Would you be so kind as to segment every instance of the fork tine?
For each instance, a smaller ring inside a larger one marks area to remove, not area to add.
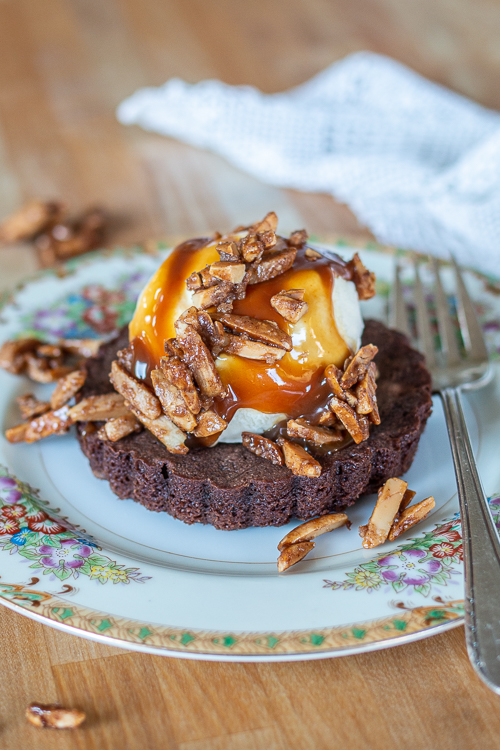
[[[417,315],[417,330],[419,342],[419,347],[426,358],[426,362],[429,369],[432,369],[436,363],[433,339],[427,308],[424,289],[421,280],[418,261],[414,259],[415,281],[415,300]]]
[[[452,262],[455,272],[457,286],[458,308],[458,316],[460,327],[466,350],[470,358],[475,360],[482,361],[488,358],[488,354],[482,331],[477,319],[473,305],[467,290],[459,267],[454,257],[452,255]]]
[[[391,298],[390,303],[390,326],[399,330],[411,338],[411,333],[403,295],[403,290],[400,275],[401,269],[399,263],[396,266]]]
[[[446,358],[446,366],[454,366],[460,362],[460,355],[455,331],[449,311],[448,300],[443,288],[440,273],[440,265],[438,260],[432,256],[432,263],[435,279],[435,295],[437,315],[442,348]]]

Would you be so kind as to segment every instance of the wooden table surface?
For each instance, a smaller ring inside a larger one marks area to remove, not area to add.
[[[63,198],[75,211],[99,202],[117,217],[113,243],[130,243],[156,237],[194,234],[255,220],[272,208],[279,214],[284,230],[305,226],[313,233],[354,233],[369,236],[347,209],[325,196],[275,189],[257,182],[215,156],[115,122],[115,105],[141,85],[157,85],[176,75],[193,82],[215,76],[233,84],[253,84],[270,93],[294,85],[352,51],[367,49],[391,55],[427,76],[500,110],[498,35],[500,12],[498,0],[257,0],[0,0],[0,217],[32,197]],[[462,628],[405,647],[352,657],[290,664],[224,664],[177,660],[127,652],[62,634],[0,607],[0,747],[109,749],[252,750],[339,748],[428,749],[495,748],[500,744],[500,699],[486,689],[471,670],[466,654]],[[28,727],[23,717],[25,706],[33,699],[79,706],[89,713],[86,727],[73,733],[60,733]],[[38,266],[32,247],[20,245],[0,251],[0,287],[7,287]]]

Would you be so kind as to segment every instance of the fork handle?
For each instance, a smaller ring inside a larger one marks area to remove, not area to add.
[[[465,584],[465,636],[470,659],[478,674],[492,690],[500,694],[500,598],[497,594],[500,580],[500,544],[478,473],[462,408],[460,390],[456,388],[447,388],[440,391],[444,407],[456,474],[461,514],[464,552]]]

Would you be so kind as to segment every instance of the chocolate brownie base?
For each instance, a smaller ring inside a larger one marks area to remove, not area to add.
[[[281,526],[294,517],[305,519],[341,510],[351,505],[363,494],[376,491],[387,478],[404,474],[412,463],[419,440],[431,411],[431,379],[420,354],[409,346],[406,337],[375,321],[367,321],[363,337],[363,344],[373,343],[380,349],[375,361],[379,370],[378,395],[382,424],[372,427],[369,439],[359,445],[353,444],[320,459],[322,474],[317,478],[295,476],[285,467],[277,466],[251,453],[239,444],[220,444],[212,448],[193,449],[184,456],[172,455],[148,430],[126,437],[115,443],[103,440],[81,423],[78,428],[78,439],[95,475],[108,481],[113,492],[121,499],[131,498],[153,511],[164,511],[189,524],[198,522],[229,530],[257,526]],[[127,332],[123,331],[119,337],[101,347],[98,357],[85,362],[88,375],[82,396],[112,391],[107,375],[117,350],[127,345]]]

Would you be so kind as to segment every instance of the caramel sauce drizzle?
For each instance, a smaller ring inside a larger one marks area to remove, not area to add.
[[[215,362],[228,395],[214,400],[214,408],[228,423],[239,408],[252,408],[268,413],[284,413],[289,418],[304,417],[311,421],[326,408],[331,392],[323,376],[325,366],[333,362],[340,367],[351,352],[336,329],[331,300],[336,276],[349,280],[352,276],[340,256],[324,257],[312,261],[306,257],[304,248],[299,250],[293,268],[271,280],[248,286],[245,298],[234,302],[233,313],[276,322],[278,326],[292,336],[293,350],[273,365],[222,353]],[[200,238],[185,242],[175,248],[149,283],[139,299],[134,317],[130,325],[130,338],[133,351],[133,375],[151,385],[149,374],[163,356],[165,339],[175,336],[174,322],[190,304],[190,296],[185,285],[186,277],[220,258],[215,248],[218,240]],[[297,324],[288,323],[271,306],[270,299],[282,289],[305,288],[309,310]]]

